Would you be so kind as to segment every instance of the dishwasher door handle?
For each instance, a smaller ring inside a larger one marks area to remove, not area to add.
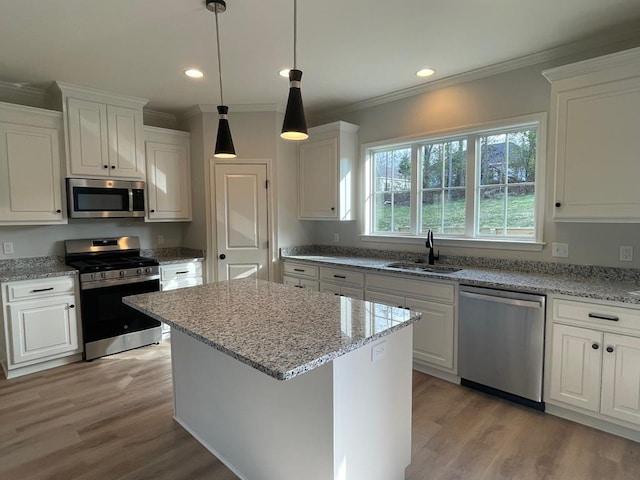
[[[521,300],[517,299],[503,297],[491,295],[467,292],[463,291],[458,294],[461,296],[504,304],[523,307],[534,308],[542,308],[542,303],[538,301]]]

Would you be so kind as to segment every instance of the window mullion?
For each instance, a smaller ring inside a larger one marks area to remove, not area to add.
[[[477,156],[476,154],[478,139],[477,135],[467,135],[467,161],[466,190],[465,195],[466,199],[465,220],[465,237],[473,237],[477,234],[478,215],[478,211],[476,206],[477,202],[477,196],[479,192],[479,169],[476,168],[477,164]]]
[[[422,227],[421,222],[421,217],[422,213],[421,208],[421,189],[422,175],[420,165],[419,153],[420,149],[418,145],[414,144],[411,147],[411,182],[410,205],[411,233],[415,235],[419,234]]]

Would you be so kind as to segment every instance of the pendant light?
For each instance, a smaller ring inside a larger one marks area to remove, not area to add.
[[[217,54],[220,90],[220,104],[217,108],[219,116],[218,128],[215,148],[214,153],[214,157],[219,158],[235,158],[236,156],[228,120],[227,116],[228,112],[228,106],[224,105],[223,97],[222,76],[220,48],[218,18],[218,13],[222,13],[226,11],[226,4],[224,0],[206,0],[206,8],[215,13],[216,37]]]
[[[289,72],[290,87],[288,99],[281,135],[282,138],[288,140],[303,140],[308,138],[307,128],[306,124],[301,93],[301,85],[302,71],[297,69],[297,54],[296,50],[297,46],[297,0],[294,0],[294,63],[293,68]]]

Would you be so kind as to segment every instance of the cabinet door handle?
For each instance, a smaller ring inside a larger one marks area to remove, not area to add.
[[[176,275],[184,274],[188,274],[190,272],[186,271],[179,271],[175,273],[177,274]]]
[[[593,343],[592,345],[592,349],[597,350],[599,349],[599,344],[597,343]]]
[[[54,287],[47,287],[49,288],[36,289],[32,290],[31,293],[35,293],[49,291],[54,290]]]
[[[342,275],[335,275],[334,273],[333,277],[336,278],[342,279],[346,279],[346,276]]]
[[[294,267],[293,271],[300,272],[305,272],[305,269],[295,268]]]
[[[589,313],[588,315],[590,319],[591,318],[606,320],[611,321],[619,321],[619,317],[611,315],[593,313]]]
[[[607,345],[606,350],[608,353],[612,353],[614,350],[613,346],[608,346]]]

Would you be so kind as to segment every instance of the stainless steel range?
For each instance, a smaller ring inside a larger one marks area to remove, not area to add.
[[[80,301],[84,348],[84,359],[89,360],[159,342],[162,337],[161,324],[122,303],[121,297],[160,290],[159,263],[154,259],[140,256],[140,243],[138,237],[111,238],[69,240],[65,241],[65,263],[79,270],[80,276]]]

